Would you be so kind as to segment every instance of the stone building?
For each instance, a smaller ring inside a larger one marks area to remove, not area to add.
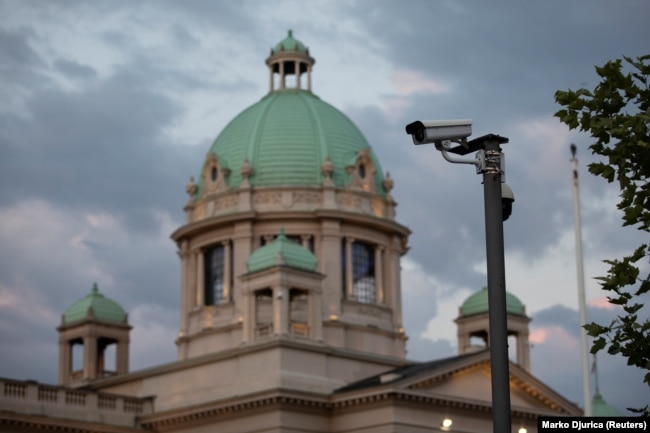
[[[0,430],[5,431],[125,432],[148,431],[191,432],[319,432],[429,432],[443,430],[477,432],[491,431],[490,365],[486,291],[471,296],[460,308],[458,323],[459,356],[422,363],[406,360],[400,284],[400,257],[406,253],[410,230],[395,220],[395,202],[391,194],[393,182],[359,129],[344,114],[312,93],[312,72],[315,62],[308,49],[290,33],[272,49],[266,61],[269,73],[269,93],[233,119],[218,136],[206,155],[197,179],[187,184],[186,223],[171,235],[178,246],[181,270],[178,361],[130,373],[128,366],[130,324],[124,310],[94,287],[89,295],[69,307],[59,324],[59,386],[2,379],[0,387]],[[527,315],[521,302],[509,294],[509,332],[517,338],[517,359],[510,365],[513,430],[535,431],[538,415],[580,415],[581,410],[530,374]],[[105,356],[109,347],[115,347],[115,371],[106,371]],[[82,345],[82,365],[74,365],[72,352]]]

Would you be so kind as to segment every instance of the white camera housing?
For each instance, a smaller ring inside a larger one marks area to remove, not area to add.
[[[472,119],[460,119],[458,120],[442,120],[416,121],[406,126],[406,130],[407,134],[411,135],[413,140],[414,144],[419,145],[431,143],[435,143],[438,145],[444,141],[455,141],[464,140],[472,134]]]

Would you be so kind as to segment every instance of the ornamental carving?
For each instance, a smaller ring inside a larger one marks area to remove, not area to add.
[[[204,189],[202,194],[210,194],[220,192],[228,189],[226,181],[230,174],[230,170],[225,160],[219,157],[215,154],[211,152],[208,152],[203,170],[201,176],[202,176]]]
[[[280,205],[282,196],[279,191],[274,191],[272,192],[256,192],[253,200],[254,204],[259,205],[268,205],[275,204]]]
[[[321,194],[317,192],[305,191],[298,191],[293,193],[293,202],[297,204],[320,204],[322,200]]]
[[[340,193],[337,197],[337,202],[340,206],[357,209],[362,209],[362,198],[355,194],[345,193]]]
[[[199,220],[204,218],[205,216],[205,203],[198,203],[194,210],[194,220]]]
[[[348,187],[369,192],[376,192],[375,179],[376,171],[374,163],[370,155],[370,148],[366,148],[358,151],[353,163],[346,166],[346,171],[351,175]]]
[[[238,195],[233,194],[231,195],[224,196],[215,200],[214,215],[221,211],[235,207],[238,205]]]

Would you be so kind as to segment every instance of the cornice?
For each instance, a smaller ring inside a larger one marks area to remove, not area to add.
[[[270,410],[279,407],[285,408],[290,407],[300,408],[301,411],[309,410],[316,411],[328,411],[330,407],[326,396],[318,395],[298,394],[280,389],[272,392],[248,396],[243,398],[224,400],[178,410],[174,410],[146,416],[141,419],[140,425],[145,428],[160,431],[168,430],[180,425],[205,422],[214,417],[227,417],[250,411]]]
[[[236,399],[224,400],[207,404],[145,416],[141,420],[141,425],[146,428],[161,431],[169,430],[181,425],[204,423],[215,417],[226,417],[239,415],[243,412],[272,410],[280,407],[284,409],[293,408],[303,411],[307,410],[330,413],[362,408],[367,406],[391,404],[417,404],[484,414],[488,417],[493,412],[490,402],[432,394],[410,390],[394,389],[384,387],[370,392],[352,393],[345,396],[339,395],[330,396],[299,394],[281,390]],[[559,415],[557,411],[530,408],[512,407],[513,418],[535,420],[538,416]]]
[[[107,424],[100,424],[84,421],[80,421],[69,419],[48,417],[30,414],[21,414],[5,411],[0,411],[0,430],[4,431],[17,429],[29,431],[42,431],[68,433],[131,433],[142,432],[142,428],[136,428],[115,426]]]
[[[221,225],[230,223],[234,224],[235,223],[254,219],[257,215],[257,211],[243,211],[241,212],[235,212],[223,215],[205,218],[198,221],[189,223],[182,226],[172,233],[170,237],[175,241],[178,242],[183,238],[188,236],[197,234],[210,229],[216,224]]]

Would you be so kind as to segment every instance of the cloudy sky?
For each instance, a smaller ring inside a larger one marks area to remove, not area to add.
[[[475,136],[496,132],[511,139],[505,146],[507,180],[517,196],[513,214],[505,226],[507,288],[525,303],[531,322],[532,373],[572,401],[582,405],[574,234],[569,143],[577,143],[580,171],[588,319],[605,323],[615,315],[593,278],[606,272],[601,260],[622,256],[639,242],[637,230],[620,228],[616,188],[587,173],[590,137],[568,131],[552,114],[559,109],[552,98],[556,90],[596,85],[594,67],[611,59],[648,54],[650,3],[640,0],[621,2],[576,0],[571,2],[347,1],[136,2],[24,1],[0,1],[0,203],[0,376],[56,383],[58,349],[56,327],[66,306],[88,293],[93,283],[127,309],[132,325],[132,370],[174,360],[178,327],[180,266],[170,234],[184,222],[185,185],[191,175],[197,176],[210,143],[232,118],[268,92],[268,74],[264,61],[272,47],[291,29],[317,60],[313,75],[313,92],[348,115],[360,127],[394,181],[399,221],[413,230],[409,253],[402,259],[404,311],[410,359],[424,360],[453,355],[457,351],[454,319],[463,300],[486,283],[482,184],[473,167],[446,163],[432,147],[413,146],[403,127],[412,120],[472,118]],[[598,360],[600,390],[608,402],[622,409],[650,402],[650,388],[642,383],[643,371],[627,366],[624,359],[602,354]]]

